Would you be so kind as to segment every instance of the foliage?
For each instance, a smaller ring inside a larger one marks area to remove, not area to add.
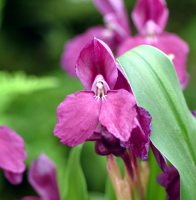
[[[137,100],[138,104],[148,110],[152,116],[152,132],[151,139],[153,143],[160,151],[179,171],[181,179],[181,199],[194,199],[196,195],[195,187],[196,183],[196,179],[193,175],[196,170],[196,149],[195,145],[196,141],[196,121],[189,110],[186,103],[177,79],[172,63],[167,56],[157,49],[149,46],[139,46],[126,53],[118,59],[126,74]]]
[[[88,200],[89,199],[88,196],[87,189],[84,176],[80,165],[80,155],[82,147],[83,146],[78,146],[75,148],[73,148],[70,154],[69,160],[67,164],[66,174],[65,179],[65,185],[64,183],[65,190],[65,194],[63,197],[64,200],[69,199],[76,200],[80,199],[84,200]]]
[[[72,36],[82,32],[89,26],[102,23],[102,18],[93,6],[91,0],[64,0],[50,1],[40,0],[28,1],[0,0],[0,42],[1,46],[0,51],[0,70],[13,71],[13,75],[7,72],[0,72],[0,124],[7,124],[18,132],[25,140],[28,156],[26,163],[28,168],[32,160],[36,158],[40,153],[46,153],[56,164],[58,171],[58,181],[61,194],[65,191],[65,174],[70,150],[53,137],[52,131],[55,123],[55,113],[56,107],[65,96],[81,88],[79,82],[75,79],[69,77],[59,70],[59,61],[64,43]],[[195,0],[183,0],[179,2],[178,0],[167,1],[171,12],[171,19],[168,28],[169,31],[176,32],[186,40],[190,44],[189,73],[191,74],[189,86],[184,92],[189,108],[196,109],[196,98],[195,87],[196,83],[195,56],[196,46],[195,33],[196,35],[195,20]],[[110,185],[106,179],[105,159],[96,155],[93,148],[93,144],[85,144],[84,148],[81,154],[81,164],[86,180],[90,199],[94,200],[98,199],[113,200],[113,192]],[[0,199],[11,200],[18,199],[24,195],[35,194],[28,182],[25,174],[24,181],[22,185],[15,187],[9,184],[5,179],[1,171],[0,174]],[[162,188],[157,184],[156,179],[159,169],[152,155],[150,154],[149,162],[150,166],[150,177],[149,179],[147,199],[165,199],[165,195]],[[128,9],[130,10],[135,1],[125,0]],[[151,137],[157,142],[161,142],[165,141],[165,134],[161,137],[163,141],[156,141],[155,134]],[[184,164],[189,157],[184,156],[182,159]],[[188,177],[189,167],[184,175]],[[143,86],[139,86],[141,82],[138,86],[141,93]],[[169,146],[168,152],[176,141]],[[34,75],[26,76],[26,72],[30,73]],[[180,155],[177,151],[174,159]],[[36,77],[35,75],[44,75],[44,77]],[[157,93],[155,93],[153,97],[157,99]],[[17,70],[21,70],[25,72],[17,72]],[[180,104],[178,98],[176,103]],[[80,167],[77,169],[82,173]],[[147,79],[146,74],[143,80]],[[80,154],[79,149],[76,154]],[[130,59],[129,64],[133,62]],[[190,186],[187,183],[185,187]]]

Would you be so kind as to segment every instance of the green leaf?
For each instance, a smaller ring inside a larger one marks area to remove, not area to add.
[[[40,78],[33,76],[27,76],[23,73],[10,74],[5,72],[0,72],[0,90],[1,94],[0,103],[0,111],[2,111],[10,102],[16,95],[21,94],[26,94],[31,93],[34,91],[48,88],[52,88],[57,87],[57,82],[55,78],[48,77]]]
[[[74,200],[80,200],[78,199],[85,200],[89,200],[88,195],[86,183],[80,163],[80,156],[82,148],[82,145],[81,145],[72,149],[70,155],[67,166],[65,182],[64,188],[65,186],[65,195],[63,199],[65,200],[69,199]]]
[[[111,182],[110,178],[108,176],[106,183],[106,187],[105,191],[106,189],[105,194],[106,192],[105,196],[105,199],[108,200],[116,200],[116,197],[114,189]]]
[[[31,92],[35,90],[53,86],[57,86],[57,82],[54,77],[49,77],[39,78],[35,76],[27,76],[23,73],[10,74],[5,72],[0,72],[0,82],[1,90],[3,93],[6,92]]]
[[[88,195],[90,196],[90,200],[105,200],[104,195],[105,194],[94,192],[92,192]]]
[[[150,168],[149,173],[148,183],[147,190],[147,195],[146,199],[149,200],[156,199],[161,200],[165,200],[166,198],[165,192],[163,187],[159,184],[158,185],[157,179],[157,175],[161,173],[161,170],[157,163],[155,158],[151,150],[149,153],[148,163]]]
[[[84,172],[88,186],[88,190],[93,191],[104,191],[105,188],[104,188],[107,176],[106,165],[106,156],[100,156],[96,154],[95,149],[95,144],[92,142],[88,142],[84,144],[81,157],[81,164],[84,171]],[[97,173],[94,172],[96,171]]]
[[[149,46],[139,46],[121,56],[118,60],[120,64],[123,68],[128,78],[134,94],[136,97],[138,105],[143,107],[149,111],[152,116],[152,132],[151,139],[153,143],[160,151],[179,171],[181,179],[181,200],[185,199],[194,200],[196,195],[195,184],[196,186],[196,121],[190,112],[187,106],[172,63],[166,55],[156,48]]]

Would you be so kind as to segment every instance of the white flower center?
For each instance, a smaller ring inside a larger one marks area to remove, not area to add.
[[[95,95],[95,99],[98,100],[106,100],[107,92],[109,90],[109,86],[108,85],[104,79],[102,75],[97,75],[97,77],[96,77],[92,86],[92,90],[94,91]]]
[[[106,96],[106,92],[104,88],[104,83],[101,81],[100,81],[96,83],[96,89],[95,98],[98,100],[103,99],[101,100],[105,100],[107,95]]]

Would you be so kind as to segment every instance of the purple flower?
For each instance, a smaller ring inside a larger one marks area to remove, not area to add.
[[[168,16],[168,10],[166,4],[164,0],[138,0],[132,13],[132,18],[137,29],[139,33],[139,35],[127,39],[119,48],[117,54],[120,55],[130,49],[139,45],[146,44],[154,46],[158,48],[164,52],[170,57],[173,62],[175,66],[176,72],[183,89],[187,85],[188,79],[188,75],[186,70],[187,55],[189,51],[188,44],[175,34],[171,33],[164,32],[164,29],[167,22]]]
[[[25,170],[25,166],[24,161],[26,158],[26,154],[24,142],[22,138],[15,132],[13,130],[6,126],[0,126],[0,168],[4,170],[4,173],[7,179],[13,184],[17,184],[21,183],[22,179],[22,175]]]
[[[165,189],[167,193],[167,199],[170,200],[180,200],[180,178],[179,174],[177,170],[174,166],[168,166],[166,159],[151,142],[151,147],[152,149],[156,159],[159,165],[162,170],[162,172],[157,178],[158,183],[165,188]],[[196,116],[196,112],[194,111],[192,111],[193,116]]]
[[[107,38],[114,37],[110,35],[110,33],[105,32],[105,28],[102,26],[97,26],[87,30],[86,32],[75,37],[66,43],[62,56],[61,61],[61,65],[66,72],[70,75],[72,76],[76,76],[75,68],[76,62],[77,59],[81,50],[87,43],[89,41],[95,36],[101,39],[104,39],[105,36]]]
[[[105,26],[96,26],[89,29],[85,32],[79,35],[72,39],[65,45],[61,60],[61,65],[63,69],[67,71],[69,75],[76,76],[75,67],[77,59],[80,53],[80,52],[87,43],[95,37],[96,37],[106,42],[112,49],[116,49],[116,48],[124,39],[130,35],[130,29],[127,14],[124,7],[123,0],[115,0],[115,2],[112,0],[94,0],[94,3],[97,8],[103,16],[105,22]]]
[[[37,192],[39,195],[39,197],[29,196],[22,198],[22,200],[60,200],[60,196],[58,188],[57,180],[56,169],[53,163],[46,155],[43,154],[39,156],[37,160],[33,161],[30,167],[28,177],[29,181],[32,186]]]
[[[107,29],[113,32],[114,32],[114,37],[115,35],[117,41],[120,42],[130,35],[130,27],[127,13],[124,7],[124,3],[123,0],[115,0],[117,1],[109,0],[94,0],[94,3],[97,8],[103,16],[104,18],[105,24]]]
[[[103,147],[110,153],[116,154],[114,153],[127,147],[132,148],[134,153],[144,159],[146,159],[148,152],[150,130],[149,128],[151,119],[148,113],[143,109],[138,108],[136,104],[135,99],[132,93],[124,89],[120,88],[120,84],[117,84],[119,73],[122,77],[122,73],[118,70],[119,67],[108,46],[104,42],[95,38],[83,48],[77,61],[76,72],[78,76],[85,88],[85,91],[81,91],[71,95],[67,96],[63,102],[57,107],[57,122],[54,131],[55,136],[61,139],[61,142],[69,146],[74,146],[82,143],[88,140],[93,140],[97,141],[97,151],[101,154]],[[116,85],[118,85],[118,89],[114,89]]]
[[[160,184],[161,185],[166,189],[167,195],[167,199],[170,200],[180,200],[180,177],[178,172],[174,166],[168,166],[167,170],[160,174],[157,179]]]
[[[167,8],[166,5],[165,0],[137,0],[135,7],[132,13],[132,17],[135,25],[139,33],[143,35],[151,35],[158,34],[163,32],[167,22],[169,13]]]
[[[157,178],[157,180],[160,185],[164,187],[167,193],[167,199],[170,200],[180,200],[180,178],[179,174],[177,170],[174,166],[169,166],[165,158],[151,142],[151,146],[156,159],[162,171],[162,172]]]

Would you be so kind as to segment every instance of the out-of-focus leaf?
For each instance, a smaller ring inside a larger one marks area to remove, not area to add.
[[[107,200],[104,198],[104,194],[100,193],[92,193],[92,192],[88,195],[90,196],[90,200]]]
[[[95,143],[93,142],[86,142],[84,145],[81,157],[81,161],[82,167],[84,171],[86,178],[86,180],[88,185],[88,189],[91,190],[100,192],[104,192],[106,179],[107,178],[106,167],[106,156],[101,156],[96,154],[95,151]]]
[[[89,199],[87,189],[86,183],[80,163],[80,156],[82,148],[82,145],[81,145],[72,149],[70,155],[67,165],[66,171],[65,184],[64,183],[65,191],[65,195],[63,196],[63,200],[71,199],[72,200],[79,200],[79,199],[83,200],[87,200]]]
[[[153,154],[152,151],[150,151],[148,160],[149,168],[149,173],[148,184],[146,194],[146,199],[149,200],[156,199],[161,200],[165,200],[166,198],[165,192],[163,188],[158,184],[157,179],[158,174],[162,173],[161,172],[160,168],[157,163]]]
[[[17,92],[26,93],[34,91],[34,90],[46,88],[50,87],[57,86],[57,82],[55,79],[50,77],[40,78],[33,76],[27,76],[23,73],[11,74],[4,72],[0,72],[0,80],[1,92],[6,93]]]
[[[141,106],[148,110],[152,116],[152,132],[151,139],[153,143],[160,151],[179,171],[181,180],[181,199],[183,200],[187,199],[194,200],[196,196],[196,189],[195,191],[196,180],[196,121],[191,114],[187,106],[176,75],[172,63],[166,55],[156,48],[149,46],[139,46],[121,56],[118,60],[125,72],[127,76],[139,106]]]
[[[39,78],[34,76],[27,76],[23,73],[11,74],[4,72],[0,72],[0,91],[1,95],[0,102],[0,111],[2,111],[6,106],[6,105],[10,103],[10,102],[16,95],[21,94],[26,94],[31,93],[34,91],[44,89],[57,87],[57,81],[55,78],[47,77],[43,78]]]
[[[110,178],[108,177],[106,184],[105,199],[108,200],[116,200],[116,196],[111,182]]]
[[[57,167],[58,179],[58,183],[61,194],[64,189],[64,180],[66,164],[66,161],[69,149],[64,145],[62,145],[58,139],[53,135],[53,130],[55,125],[56,117],[56,108],[61,101],[65,98],[65,96],[78,90],[81,86],[78,80],[69,77],[62,74],[57,73],[54,79],[55,81],[57,78],[58,87],[46,88],[41,89],[34,91],[26,93],[15,93],[9,100],[3,108],[3,110],[0,115],[0,124],[5,124],[9,126],[15,130],[19,134],[23,137],[27,151],[27,158],[26,163],[28,168],[32,161],[38,157],[40,153],[44,153],[50,157],[50,159],[54,161]],[[0,186],[0,188],[0,197],[4,192]],[[13,198],[17,194],[13,192]],[[0,100],[1,101],[2,94]]]

